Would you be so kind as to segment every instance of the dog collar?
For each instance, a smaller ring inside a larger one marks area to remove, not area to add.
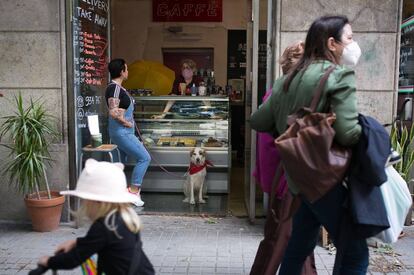
[[[210,161],[206,160],[203,165],[196,165],[192,163],[190,163],[189,172],[190,175],[192,175],[199,172],[208,166],[213,166],[213,165]]]

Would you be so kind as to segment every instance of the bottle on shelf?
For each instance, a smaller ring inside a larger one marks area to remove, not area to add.
[[[205,70],[204,72],[204,68],[200,68],[198,71],[198,75],[197,76],[201,78],[203,78]]]
[[[191,88],[191,96],[197,96],[197,88],[193,82],[193,84]]]
[[[204,82],[206,83],[207,95],[213,94],[210,92],[212,91],[211,80],[211,71],[208,71],[206,76],[206,80]]]
[[[229,97],[231,97],[233,91],[232,86],[233,85],[226,85],[225,87],[226,95]]]
[[[214,71],[211,71],[210,83],[211,87],[211,92],[212,94],[216,94],[217,92],[217,90],[215,86],[215,82]]]
[[[200,84],[198,88],[198,95],[201,96],[206,96],[206,90],[207,90],[204,82],[200,82]]]

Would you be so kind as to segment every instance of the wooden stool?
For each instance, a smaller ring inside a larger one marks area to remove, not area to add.
[[[82,166],[84,154],[89,153],[97,152],[100,153],[105,153],[109,154],[110,162],[113,162],[113,156],[112,152],[117,151],[118,156],[118,160],[119,162],[121,158],[120,156],[120,152],[117,145],[113,144],[103,144],[98,147],[93,147],[90,145],[88,145],[82,148],[82,151],[80,155],[79,166],[79,170],[78,168],[79,176],[82,169]]]

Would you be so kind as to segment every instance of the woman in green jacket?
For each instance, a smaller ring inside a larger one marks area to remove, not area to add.
[[[276,80],[271,97],[250,118],[251,127],[257,131],[271,133],[276,137],[285,131],[287,127],[287,117],[303,106],[309,106],[315,89],[326,69],[333,64],[337,67],[330,75],[326,84],[316,111],[323,112],[330,108],[336,115],[336,120],[333,126],[336,132],[335,138],[338,143],[345,146],[351,146],[357,142],[362,129],[358,123],[358,116],[356,102],[355,73],[348,67],[355,66],[361,54],[359,46],[353,39],[352,29],[347,18],[343,16],[325,16],[314,21],[308,31],[305,43],[305,48],[303,56],[290,73]],[[320,226],[323,225],[336,243],[341,219],[345,212],[343,205],[347,195],[347,191],[339,181],[337,186],[321,199],[313,203],[308,202],[303,197],[301,206],[294,217],[292,233],[279,274],[284,275],[291,275],[300,274],[304,260],[313,250],[317,241]],[[365,274],[368,266],[368,249],[365,239],[356,239],[347,244],[339,273],[348,275]],[[294,194],[298,194],[299,190],[287,175],[289,190]]]

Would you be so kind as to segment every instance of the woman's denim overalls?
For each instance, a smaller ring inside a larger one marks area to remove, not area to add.
[[[129,161],[135,160],[136,164],[133,170],[131,178],[131,184],[140,187],[143,181],[143,178],[151,160],[150,156],[140,140],[135,136],[135,122],[133,117],[134,107],[134,100],[125,89],[117,84],[112,82],[108,85],[116,85],[119,89],[124,91],[130,97],[130,104],[124,115],[126,120],[132,123],[133,127],[131,129],[124,126],[110,116],[109,117],[108,128],[110,140],[117,145],[121,153],[121,161],[125,162],[127,156]],[[116,93],[115,91],[114,97],[120,97]]]

